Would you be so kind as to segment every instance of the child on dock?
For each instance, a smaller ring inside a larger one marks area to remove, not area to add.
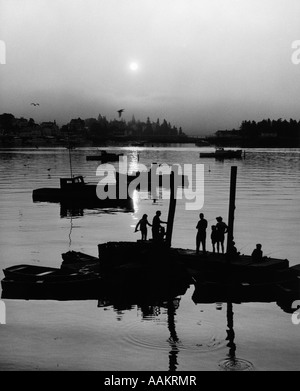
[[[211,228],[212,229],[211,234],[211,240],[213,251],[214,254],[215,252],[215,246],[218,240],[218,234],[216,228],[215,224],[214,226],[213,224]],[[219,249],[218,247],[218,251],[219,253]]]
[[[141,235],[141,239],[142,241],[146,241],[147,239],[147,225],[152,226],[148,221],[147,219],[148,215],[146,214],[144,214],[142,218],[143,219],[140,219],[135,228],[135,232],[137,232],[139,227],[140,227]]]

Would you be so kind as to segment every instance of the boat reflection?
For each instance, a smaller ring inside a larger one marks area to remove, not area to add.
[[[114,214],[119,212],[126,213],[131,213],[135,210],[135,206],[131,208],[131,205],[137,205],[137,200],[135,200],[131,203],[130,203],[128,208],[109,207],[105,208],[93,207],[82,207],[75,205],[70,205],[62,203],[60,203],[60,217],[62,218],[79,217],[83,217],[85,213],[85,212],[89,211],[88,212],[92,211],[98,214]]]

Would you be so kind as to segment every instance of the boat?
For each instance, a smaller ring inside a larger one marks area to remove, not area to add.
[[[142,147],[146,144],[143,142],[135,142],[130,144],[132,145],[130,146],[138,147]]]
[[[60,269],[49,267],[39,266],[33,265],[19,264],[21,265],[16,265],[3,269],[3,274],[4,272],[5,277],[11,280],[22,280],[26,279],[27,280],[36,281],[40,279],[54,274],[58,272],[59,270]]]
[[[60,178],[60,188],[41,188],[33,190],[32,194],[33,202],[58,202],[69,205],[75,206],[90,207],[113,208],[120,208],[129,210],[133,210],[133,201],[131,197],[124,199],[116,197],[116,199],[107,198],[105,199],[100,199],[97,195],[97,187],[100,184],[95,184],[85,183],[83,176],[73,176],[75,177]],[[117,179],[115,183],[110,185],[117,186]]]
[[[63,267],[57,268],[43,266],[22,264],[13,266],[3,269],[4,276],[9,280],[18,281],[45,282],[54,281],[58,281],[77,280],[86,279],[89,275],[94,274],[99,272],[99,267],[92,268],[92,266],[96,266],[96,262],[86,262],[86,255],[79,264],[77,261],[77,266],[76,268],[69,264],[65,263]],[[99,260],[97,260],[97,266],[99,266]]]
[[[108,153],[107,151],[103,150],[99,152],[101,153],[100,154],[94,155],[90,155],[86,156],[86,160],[89,161],[100,161],[103,163],[109,162],[118,161],[120,157],[124,155],[123,153],[118,154],[112,153]]]
[[[65,178],[60,178],[60,188],[40,188],[33,190],[32,195],[33,202],[59,202],[67,206],[110,208],[120,208],[132,211],[133,209],[133,199],[129,193],[126,199],[118,197],[119,193],[119,187],[121,183],[128,186],[132,181],[143,175],[140,171],[133,174],[123,174],[116,171],[114,174],[114,181],[108,185],[116,187],[116,199],[111,198],[101,199],[97,196],[97,186],[107,186],[107,184],[85,183],[83,176],[77,176]],[[143,191],[151,191],[152,180],[155,176],[157,180],[153,186],[170,188],[170,185],[168,179],[169,174],[158,173],[153,175],[151,168],[146,174],[147,176],[145,185],[147,186],[145,189],[143,180],[141,184],[137,184],[136,189]],[[188,176],[184,175],[179,175],[178,178],[179,179],[178,184],[183,187],[188,186]]]
[[[2,292],[2,298],[37,299],[56,299],[60,300],[71,299],[79,299],[96,298],[101,288],[101,277],[99,271],[84,269],[78,270],[54,268],[32,265],[17,265],[3,270],[5,278],[1,280]]]
[[[217,159],[240,158],[242,157],[242,151],[241,149],[235,150],[226,150],[223,148],[218,148],[213,152],[200,152],[200,155],[199,153],[200,158],[205,157],[212,157]]]
[[[207,141],[203,139],[199,139],[196,143],[195,141],[195,145],[199,147],[205,147],[210,146],[210,143]]]

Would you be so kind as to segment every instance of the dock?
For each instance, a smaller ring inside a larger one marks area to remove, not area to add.
[[[134,302],[160,300],[170,300],[178,295],[184,294],[188,287],[194,286],[193,299],[195,303],[230,302],[237,303],[255,301],[280,303],[280,307],[288,311],[294,301],[300,299],[300,265],[290,266],[288,260],[268,257],[264,257],[259,261],[254,261],[251,256],[246,254],[230,255],[230,248],[233,239],[236,175],[236,167],[232,167],[229,203],[227,249],[225,254],[209,252],[203,253],[190,249],[172,247],[172,236],[176,202],[174,194],[174,174],[170,177],[171,192],[167,226],[166,239],[155,241],[112,241],[98,244],[98,257],[70,250],[62,255],[61,269],[67,270],[70,275],[77,274],[80,278],[75,281],[74,292],[69,290],[72,284],[66,282],[65,290],[60,280],[60,291],[55,291],[55,281],[51,281],[51,292],[47,292],[47,280],[42,280],[40,284],[30,284],[30,295],[27,289],[28,284],[6,279],[2,280],[2,297],[6,298],[45,299],[51,299],[65,300],[94,298],[106,302]],[[91,278],[92,286],[88,285],[88,278],[82,278],[84,274]],[[80,288],[80,281],[85,281],[84,290]],[[44,284],[45,289],[41,288]]]

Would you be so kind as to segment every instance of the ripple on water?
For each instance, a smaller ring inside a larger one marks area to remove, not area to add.
[[[168,322],[157,321],[154,328],[153,321],[149,330],[148,322],[141,322],[137,319],[123,324],[122,333],[122,341],[118,341],[128,346],[135,346],[140,348],[164,351],[169,351],[170,347],[179,351],[182,351],[194,353],[204,353],[223,348],[226,344],[225,337],[216,328],[213,323],[201,321],[201,328],[195,327],[191,324],[182,324],[168,325]],[[166,339],[166,332],[168,336]]]
[[[238,358],[227,358],[222,360],[218,363],[220,370],[225,371],[251,371],[256,370],[254,366],[251,362],[244,359]]]

